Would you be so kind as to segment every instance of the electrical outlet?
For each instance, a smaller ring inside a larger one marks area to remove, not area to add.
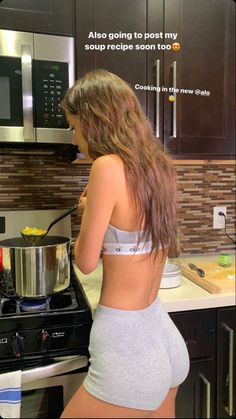
[[[213,229],[221,229],[225,228],[225,218],[227,214],[226,213],[227,208],[222,206],[215,206],[217,207],[213,207]],[[225,217],[220,215],[219,216],[219,212],[223,212],[225,215]]]

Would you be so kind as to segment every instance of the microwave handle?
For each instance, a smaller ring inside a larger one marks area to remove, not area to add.
[[[34,139],[33,118],[33,105],[32,82],[32,53],[31,46],[24,44],[21,47],[21,54],[22,76],[22,94],[23,116],[23,131],[24,141],[32,142],[35,138]]]
[[[28,383],[42,379],[59,375],[64,374],[68,372],[87,367],[88,363],[88,358],[85,356],[77,356],[73,357],[67,357],[70,359],[65,360],[43,367],[35,368],[28,370],[22,371],[21,376],[21,383],[24,384]]]

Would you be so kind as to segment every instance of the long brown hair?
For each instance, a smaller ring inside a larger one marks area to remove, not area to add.
[[[136,223],[139,227],[143,226],[146,235],[151,235],[152,241],[152,250],[173,244],[176,240],[176,192],[175,169],[169,156],[163,151],[161,143],[153,134],[152,128],[143,111],[135,94],[128,84],[117,76],[105,70],[98,70],[88,73],[77,81],[66,93],[62,103],[64,110],[79,117],[82,133],[88,144],[88,151],[91,158],[95,159],[103,155],[112,154],[119,155],[124,164],[127,185],[134,207]]]

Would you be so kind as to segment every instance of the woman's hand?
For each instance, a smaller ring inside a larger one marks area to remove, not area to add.
[[[86,205],[87,199],[87,186],[86,186],[79,199],[78,204],[78,210],[83,211],[84,211]]]

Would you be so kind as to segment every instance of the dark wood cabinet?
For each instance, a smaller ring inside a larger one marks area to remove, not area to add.
[[[132,45],[141,43],[140,39],[133,39],[129,41],[127,38],[122,38],[112,39],[113,34],[134,34],[134,32],[146,32],[146,18],[147,14],[146,7],[146,0],[106,0],[76,0],[76,22],[77,78],[90,70],[103,68],[116,74],[128,82],[134,88],[135,84],[146,85],[146,61],[144,51],[128,50],[124,51],[120,50],[108,50],[107,45],[116,45],[121,44]],[[146,91],[137,91],[137,95],[145,112],[146,110]],[[85,50],[85,45],[105,45],[105,49],[101,51],[97,50]],[[89,32],[94,32],[107,35],[106,38],[89,38]]]
[[[164,141],[168,149],[175,155],[187,156],[202,155],[214,157],[225,157],[229,155],[235,156],[235,65],[234,61],[235,51],[235,2],[231,0],[207,0],[199,3],[194,0],[165,0],[165,31],[170,32],[178,32],[178,42],[182,45],[179,52],[170,51],[164,55],[164,86],[172,85],[175,77],[177,88],[183,89],[184,93],[177,93],[175,102],[164,101],[164,113],[165,117],[164,132]]]
[[[235,0],[206,0],[200,4],[194,0],[128,0],[41,0],[1,0],[0,5],[0,28],[4,29],[35,32],[59,35],[76,36],[76,58],[77,78],[87,72],[96,68],[104,68],[115,73],[127,81],[135,91],[145,112],[150,120],[156,135],[172,155],[181,159],[212,158],[223,159],[235,157]],[[133,46],[132,50],[107,49],[107,44],[115,46]],[[176,40],[180,45],[180,51],[174,51],[171,47],[175,40],[171,34],[177,34]],[[105,38],[89,37],[90,32],[104,34]],[[144,39],[144,33],[152,34],[149,39]],[[102,51],[94,48],[105,45]],[[170,95],[174,96],[174,101],[170,101]],[[174,86],[178,91],[170,91]],[[142,34],[140,38],[134,34]],[[94,49],[89,49],[93,45]]]
[[[215,371],[216,355],[215,357],[216,337],[216,314],[214,309],[208,310],[200,310],[170,314],[172,319],[182,335],[186,343],[190,358],[190,370],[187,378],[184,383],[180,386],[176,400],[176,418],[213,418],[215,411],[215,385],[216,387]]]
[[[177,394],[176,403],[176,418],[214,418],[215,406],[215,375],[214,360],[201,360],[199,361],[191,361],[189,374],[185,382],[181,385]]]
[[[74,0],[39,0],[2,0],[0,4],[0,28],[2,29],[42,33],[60,35],[65,35],[69,36],[74,35]]]
[[[236,416],[236,359],[236,345],[235,341],[236,327],[236,313],[235,308],[223,308],[218,310],[218,343],[217,359],[218,369],[217,392],[217,418],[231,418]]]
[[[135,6],[133,0],[76,0],[77,78],[87,71],[97,68],[106,68],[123,78],[134,88],[143,108],[150,120],[156,133],[167,149],[178,158],[234,158],[235,146],[235,135],[234,78],[235,70],[234,53],[235,47],[234,30],[235,2],[231,0],[205,0],[201,5],[194,0],[135,0]],[[85,45],[96,44],[123,43],[135,45],[142,44],[147,47],[158,44],[172,46],[174,39],[164,38],[166,33],[178,35],[176,40],[180,45],[180,51],[158,48],[127,51],[107,50],[85,50]],[[113,40],[88,38],[89,32],[126,34],[137,32],[143,34],[142,38],[129,40],[122,38]],[[155,38],[144,40],[144,33],[155,34],[162,34],[162,39]],[[180,89],[176,94],[168,89],[173,88]],[[169,101],[169,96],[174,94],[174,102]],[[154,90],[158,86],[161,92]]]
[[[180,386],[176,400],[176,418],[235,418],[236,408],[236,387],[235,372],[236,368],[235,353],[235,344],[236,314],[235,307],[225,307],[219,308],[172,313],[170,315],[183,337],[186,343],[190,357],[190,370],[187,378],[184,383]]]
[[[156,74],[159,70],[159,78],[163,73],[163,51],[152,51],[148,54],[146,50],[136,49],[136,45],[140,46],[146,44],[154,43],[149,40],[144,40],[144,34],[148,32],[164,32],[164,0],[135,0],[135,5],[133,0],[76,0],[76,25],[77,77],[84,75],[88,71],[100,68],[106,69],[116,74],[128,82],[134,90],[141,104],[143,109],[147,114],[154,126],[156,119],[156,96],[154,92],[143,89],[148,83],[152,85],[156,83]],[[107,50],[107,44],[122,45],[120,44],[132,45],[134,49],[125,51],[113,50]],[[98,45],[105,44],[105,50],[101,51],[97,50],[85,50],[85,45],[92,45]],[[94,39],[88,38],[90,32],[104,33],[108,36],[103,39]],[[162,116],[158,114],[160,127],[160,136],[163,126],[163,120]],[[160,101],[159,110],[162,115],[163,100],[160,94]],[[109,39],[109,34],[115,34],[119,38]],[[156,64],[161,58],[161,69],[157,68]],[[135,33],[142,34],[142,38],[138,38]],[[127,38],[123,38],[118,36],[126,36],[127,33]],[[135,88],[138,84],[139,88]]]

